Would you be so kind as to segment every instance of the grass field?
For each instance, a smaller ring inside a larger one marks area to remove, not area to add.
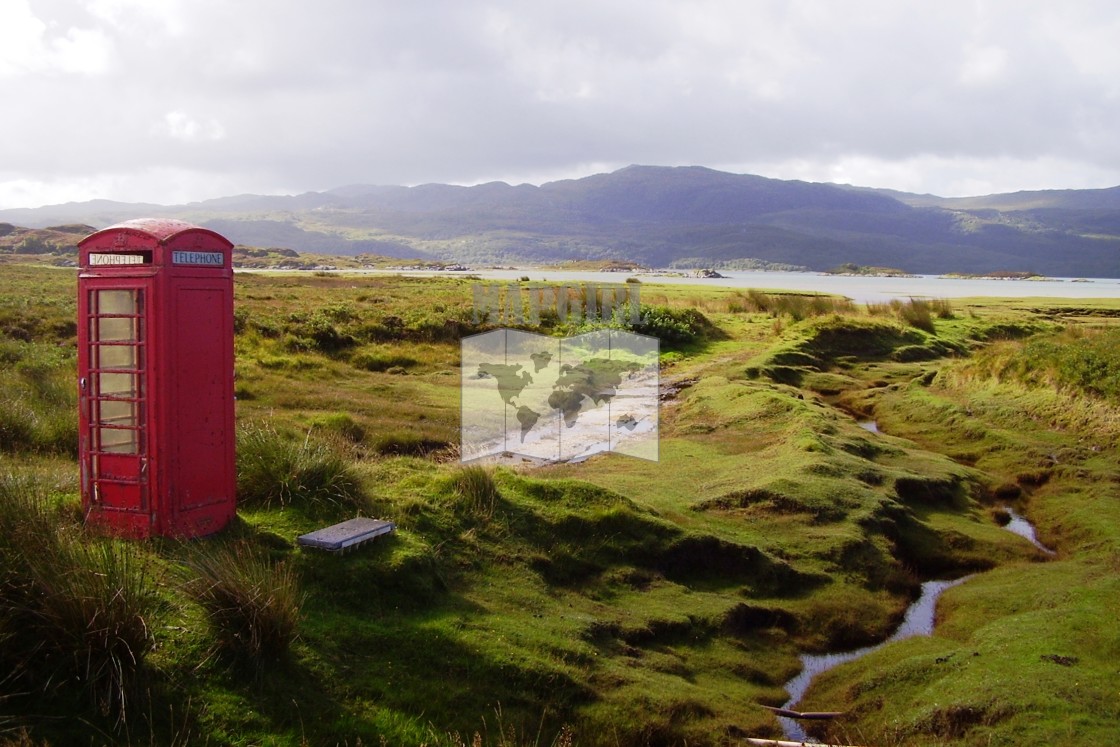
[[[471,321],[471,280],[312,273],[237,275],[235,285],[239,516],[232,527],[207,541],[124,543],[91,536],[80,528],[75,460],[75,275],[69,270],[10,264],[0,268],[0,536],[0,716],[0,738],[14,743],[568,745],[738,744],[746,736],[781,736],[778,722],[759,704],[780,705],[801,653],[851,649],[889,636],[923,580],[978,574],[943,596],[936,635],[895,644],[828,673],[809,690],[804,708],[848,712],[821,733],[862,745],[1083,744],[1120,731],[1119,456],[1120,301],[971,300],[870,307],[800,294],[646,285],[647,318],[681,333],[662,349],[662,380],[678,391],[662,404],[659,463],[603,454],[579,465],[459,464],[459,337],[487,328]],[[294,536],[358,514],[393,519],[399,531],[353,554],[338,556],[297,549]],[[998,525],[1002,504],[1030,517],[1054,559]],[[859,426],[866,418],[878,422],[880,435]],[[549,320],[554,334],[579,332]]]

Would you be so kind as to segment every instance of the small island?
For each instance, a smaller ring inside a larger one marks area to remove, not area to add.
[[[1061,279],[1053,278],[1029,271],[1020,271],[1006,270],[979,274],[956,272],[943,274],[939,277],[946,279],[970,279],[993,280],[1022,280],[1046,282],[1061,282]]]
[[[845,263],[834,268],[824,271],[824,274],[848,276],[886,277],[907,278],[916,276],[901,269],[876,266],[864,266],[853,263]]]

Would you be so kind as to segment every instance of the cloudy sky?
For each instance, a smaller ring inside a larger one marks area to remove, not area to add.
[[[562,0],[0,0],[0,209],[96,198],[171,203],[242,193],[296,193],[351,184],[542,182],[612,170],[629,164],[702,165],[739,173],[885,187],[950,196],[1025,189],[1102,187],[1120,185],[1120,3],[1110,0]]]

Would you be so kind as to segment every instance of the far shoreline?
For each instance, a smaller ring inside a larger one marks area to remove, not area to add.
[[[846,297],[857,303],[874,303],[906,298],[1067,298],[1073,300],[1120,299],[1120,278],[1049,278],[1045,280],[934,275],[887,276],[830,274],[822,272],[804,272],[769,270],[739,271],[720,271],[720,277],[699,277],[677,269],[628,271],[612,270],[568,270],[555,266],[504,266],[500,268],[477,268],[459,265],[456,269],[406,269],[402,267],[356,268],[331,267],[258,269],[237,267],[238,272],[324,272],[361,275],[396,275],[418,277],[457,277],[482,281],[616,284],[635,281],[652,285],[684,285],[705,288],[716,287],[825,294]]]

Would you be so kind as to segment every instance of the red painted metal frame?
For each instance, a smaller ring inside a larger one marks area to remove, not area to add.
[[[79,434],[82,503],[87,522],[118,536],[200,536],[221,530],[236,514],[234,436],[232,243],[213,231],[176,220],[142,219],[118,224],[93,233],[79,242],[78,320]],[[102,309],[104,301],[139,303],[132,313]],[[130,330],[134,341],[111,339],[121,329]]]

